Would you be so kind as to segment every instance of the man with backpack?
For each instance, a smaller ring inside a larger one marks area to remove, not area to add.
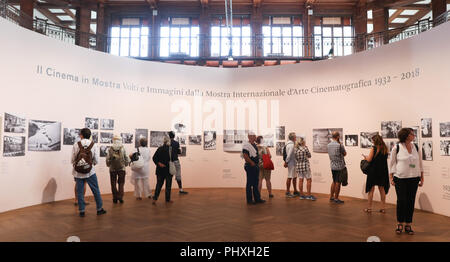
[[[297,190],[296,186],[297,182],[296,161],[294,151],[294,144],[296,140],[296,135],[294,132],[290,132],[288,136],[289,141],[287,143],[283,149],[283,153],[284,167],[289,169],[288,170],[288,175],[286,183],[286,197],[291,198],[295,197],[296,196],[300,196],[300,194]],[[290,189],[291,181],[292,181],[294,191],[294,195],[290,193]]]
[[[90,140],[91,132],[88,128],[83,128],[80,132],[80,141],[73,146],[71,161],[73,168],[73,176],[75,176],[77,197],[80,217],[85,217],[84,187],[86,182],[89,186],[94,196],[97,209],[97,215],[101,215],[107,213],[104,209],[100,192],[97,178],[94,166],[98,163],[99,155],[98,147]]]
[[[111,189],[113,197],[113,201],[116,205],[117,202],[123,203],[124,188],[126,171],[125,173],[126,166],[128,166],[131,161],[129,157],[126,153],[124,146],[122,144],[122,138],[119,136],[113,136],[113,145],[109,149],[106,158],[106,164],[109,168],[110,173]]]

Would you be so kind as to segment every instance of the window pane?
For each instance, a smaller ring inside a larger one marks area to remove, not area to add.
[[[113,55],[117,55],[118,57],[119,53],[119,38],[111,38],[111,40],[110,53]]]
[[[141,38],[140,55],[142,57],[148,57],[148,48],[149,48],[148,44],[148,40],[149,40],[147,36]]]
[[[120,27],[112,27],[111,30],[111,37],[119,37],[120,35]]]
[[[148,36],[149,34],[149,27],[141,27],[141,36]]]
[[[292,56],[292,39],[289,37],[284,37],[283,40],[283,55],[286,56]]]
[[[129,38],[121,38],[120,43],[120,56],[129,56]]]
[[[250,26],[246,26],[242,27],[242,36],[246,36],[250,37],[251,35],[251,31]]]
[[[232,50],[233,48],[232,52],[233,56],[240,56],[240,38],[238,37],[233,37],[232,42]]]
[[[199,28],[198,26],[195,26],[191,27],[191,36],[193,37],[197,37],[199,34]]]
[[[235,37],[240,37],[241,33],[241,28],[239,27],[233,27],[232,30],[232,36]]]
[[[224,37],[228,37],[229,35],[229,29],[226,27],[222,27],[222,31],[221,36]]]
[[[314,39],[314,56],[317,57],[321,57],[323,56],[322,51],[322,40],[321,36],[315,36]]]
[[[180,35],[180,28],[176,27],[172,27],[170,31],[171,31],[171,38],[175,37],[179,37]]]
[[[331,37],[332,35],[331,31],[331,27],[323,27],[323,36],[327,37]]]
[[[281,52],[281,38],[275,37],[273,37],[272,40],[272,53],[276,54],[280,54]]]
[[[263,50],[264,56],[267,56],[270,52],[271,54],[271,45],[270,38],[266,37],[265,37],[263,41]]]
[[[169,37],[169,27],[161,27],[160,30],[160,37]]]
[[[170,54],[175,53],[179,53],[180,51],[180,38],[176,37],[171,37],[170,40]]]
[[[189,44],[189,38],[185,37],[183,38],[181,38],[180,52],[185,54],[189,54],[190,53],[189,50],[190,49]]]
[[[271,33],[271,29],[270,26],[263,26],[262,28],[263,36],[270,37]]]
[[[251,56],[251,38],[249,37],[246,37],[242,38],[242,56]]]
[[[345,26],[344,29],[344,36],[349,37],[353,36],[352,35],[352,27],[350,26]]]
[[[335,36],[334,41],[334,55],[338,56],[342,56],[343,54],[343,39],[341,37],[337,38]]]
[[[228,37],[222,37],[221,42],[221,56],[228,56],[230,47],[230,45]]]
[[[169,39],[167,38],[161,38],[160,41],[160,56],[163,57],[168,57],[169,55]]]
[[[191,51],[190,53],[191,57],[198,57],[199,55],[199,43],[198,36],[197,38],[196,36],[191,38]]]
[[[342,27],[334,27],[333,30],[334,37],[341,37],[343,35],[342,32]]]
[[[188,27],[185,27],[181,28],[181,37],[190,37],[190,28]]]
[[[139,52],[140,48],[139,38],[131,38],[131,45],[130,52],[130,56],[137,57],[139,56]]]
[[[319,26],[315,26],[314,29],[314,34],[321,34],[322,32],[322,28]]]
[[[216,56],[220,56],[220,38],[216,37],[211,39],[211,56],[216,57]]]
[[[219,37],[220,35],[220,27],[216,26],[212,27],[211,28],[211,36],[214,37]]]
[[[303,51],[302,38],[298,37],[297,37],[293,39],[293,56],[299,57],[302,56]]]
[[[122,28],[121,29],[121,38],[125,37],[129,37],[130,31],[130,29],[126,27]]]
[[[281,36],[281,28],[279,27],[272,27],[272,36]]]
[[[294,26],[293,29],[293,36],[294,36],[298,37],[303,35],[303,28],[300,26]]]
[[[282,33],[283,37],[290,37],[291,35],[292,30],[291,27],[283,27],[282,29]]]
[[[131,37],[135,38],[134,37],[138,38],[140,35],[140,28],[132,28],[131,31]]]

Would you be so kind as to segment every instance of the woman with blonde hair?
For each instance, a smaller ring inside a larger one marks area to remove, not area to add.
[[[310,167],[309,158],[311,158],[311,154],[307,146],[303,137],[300,137],[297,141],[295,145],[296,170],[299,179],[299,185],[300,198],[301,200],[306,199],[314,201],[317,199],[311,194],[311,189],[312,179]],[[307,193],[305,196],[303,193],[303,181],[305,177],[307,181]]]
[[[387,160],[389,151],[385,143],[380,135],[377,134],[372,137],[372,139],[374,146],[372,147],[370,152],[368,156],[363,155],[364,159],[370,163],[369,170],[366,181],[366,187],[365,192],[368,193],[368,207],[364,211],[368,213],[372,213],[372,202],[375,189],[377,185],[380,193],[382,207],[378,212],[385,213],[385,203],[386,195],[389,189],[389,174]]]

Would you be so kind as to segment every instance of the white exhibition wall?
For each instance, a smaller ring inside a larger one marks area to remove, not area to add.
[[[26,118],[28,127],[28,120],[45,120],[62,122],[62,128],[84,128],[85,117],[115,119],[114,134],[134,133],[136,128],[160,131],[173,129],[173,123],[181,122],[187,125],[187,135],[202,134],[202,130],[218,130],[217,150],[204,150],[202,145],[187,145],[187,156],[181,159],[184,188],[245,187],[245,174],[240,153],[223,152],[222,129],[250,129],[261,135],[267,125],[272,131],[277,125],[286,126],[286,138],[289,131],[305,136],[309,147],[313,148],[313,128],[343,128],[344,134],[381,131],[381,121],[402,121],[403,126],[420,126],[422,118],[432,118],[433,128],[432,138],[420,138],[420,142],[433,141],[433,161],[425,161],[425,185],[418,190],[417,207],[432,212],[450,216],[450,156],[440,156],[440,141],[447,139],[439,135],[439,122],[450,122],[448,111],[450,54],[447,49],[450,44],[450,22],[412,38],[351,56],[325,61],[270,67],[231,69],[199,67],[150,62],[112,56],[57,41],[16,26],[0,19],[0,49],[1,95],[0,111],[2,119],[6,113]],[[72,146],[61,145],[61,151],[39,152],[26,150],[25,156],[15,157],[0,156],[0,212],[47,202],[73,198],[74,181],[71,172],[70,157]],[[368,154],[369,150],[359,147],[348,147],[346,160],[349,170],[349,185],[341,190],[342,195],[365,199],[365,176],[359,168],[362,153]],[[331,180],[328,155],[324,153],[313,153],[311,161],[313,174],[313,192],[328,193]],[[273,148],[275,168],[272,177],[274,189],[285,189],[286,169],[282,167],[282,156],[276,156]],[[102,193],[110,193],[109,176],[104,157],[99,164],[96,168]],[[259,97],[225,97],[233,92],[246,93],[253,91],[268,91]],[[326,87],[342,85],[348,87],[353,83],[358,83],[358,88],[347,88],[325,92],[315,92]],[[54,77],[53,72],[66,73],[78,77],[78,81]],[[95,83],[95,78],[120,85],[108,87]],[[395,204],[395,191],[392,187],[386,200]],[[2,129],[3,136],[25,136],[28,145],[28,134],[8,134]],[[239,104],[250,108],[247,115],[245,107],[229,115]],[[238,125],[239,116],[245,116],[244,127]],[[151,187],[156,183],[152,164]],[[133,187],[127,178],[126,191],[132,191]],[[169,94],[182,88],[183,94]],[[157,89],[166,90],[164,94],[155,93]],[[125,145],[130,151],[134,145]],[[125,83],[135,86],[130,89]]]

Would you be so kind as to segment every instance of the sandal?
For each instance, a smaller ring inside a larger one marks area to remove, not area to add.
[[[372,209],[371,208],[368,208],[364,209],[364,212],[369,213],[373,212],[372,211]]]
[[[409,235],[414,235],[414,231],[412,229],[410,225],[405,225],[405,232]]]
[[[397,234],[401,234],[403,230],[403,224],[399,224],[398,223],[397,228],[395,231]]]
[[[382,213],[386,213],[386,210],[384,209],[380,209],[379,212]]]

